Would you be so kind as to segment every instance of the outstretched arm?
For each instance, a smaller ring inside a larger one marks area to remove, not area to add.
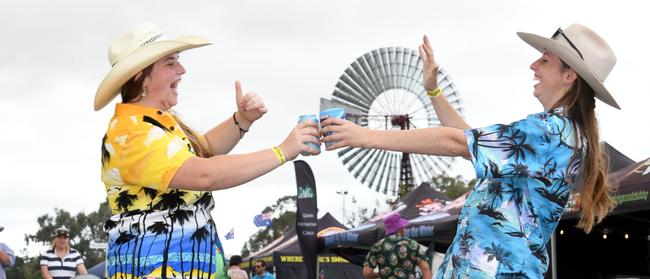
[[[178,189],[207,191],[224,189],[240,185],[256,178],[280,166],[278,155],[270,148],[252,153],[237,155],[219,155],[208,158],[192,157],[186,160],[181,166],[171,181],[169,187]],[[316,154],[320,153],[311,149],[304,142],[312,142],[316,144],[320,144],[318,139],[319,135],[316,124],[311,122],[305,122],[297,125],[279,147],[284,158],[288,161],[295,159],[299,153],[304,151]]]
[[[335,144],[328,147],[327,150],[332,150],[346,146],[388,150],[402,152],[444,156],[460,156],[466,158],[470,157],[469,150],[465,138],[463,130],[455,128],[444,127],[409,130],[382,131],[378,130],[370,130],[343,119],[330,118],[322,122],[323,127],[321,133],[333,132],[333,134],[322,139],[322,141],[339,141]]]
[[[461,129],[466,129],[471,128],[464,120],[457,111],[453,108],[444,95],[440,95],[435,97],[430,97],[432,104],[437,115],[443,126]],[[423,44],[419,46],[419,50],[420,56],[423,62],[423,83],[427,92],[434,91],[438,86],[437,81],[438,67],[435,62],[434,55],[427,36],[423,36]]]

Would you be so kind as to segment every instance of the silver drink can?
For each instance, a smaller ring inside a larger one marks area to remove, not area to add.
[[[319,127],[320,127],[319,120],[317,116],[312,114],[310,115],[300,115],[299,118],[298,123],[307,122],[305,121],[310,121],[314,123]],[[321,145],[310,142],[305,142],[306,146],[307,145],[314,150],[316,150],[320,152],[320,146]],[[301,155],[306,156],[311,156],[312,154],[308,152],[301,152]]]

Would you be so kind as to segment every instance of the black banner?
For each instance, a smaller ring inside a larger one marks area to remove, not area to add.
[[[296,228],[296,233],[298,238],[298,242],[303,256],[303,261],[307,269],[307,279],[313,279],[317,278],[317,216],[317,201],[315,180],[311,169],[307,163],[301,160],[294,161],[297,186],[297,205]]]

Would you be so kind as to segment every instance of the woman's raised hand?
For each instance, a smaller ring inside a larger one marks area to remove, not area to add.
[[[316,123],[310,121],[306,121],[298,124],[287,137],[279,146],[288,161],[295,159],[301,152],[308,152],[314,155],[320,154],[320,150],[314,150],[304,143],[311,142],[317,145],[320,145],[318,127]]]
[[[419,47],[419,53],[421,58],[423,62],[423,83],[426,90],[429,91],[435,90],[437,87],[437,80],[438,66],[435,62],[433,51],[429,42],[428,38],[425,34],[423,37],[423,43]]]
[[[260,118],[268,111],[261,97],[253,92],[248,92],[244,95],[242,92],[240,80],[235,82],[237,108],[239,113],[244,119],[250,123],[252,123]]]

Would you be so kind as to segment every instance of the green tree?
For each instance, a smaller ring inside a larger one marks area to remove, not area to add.
[[[476,179],[473,179],[466,183],[463,178],[459,175],[453,177],[445,175],[440,175],[432,177],[432,186],[438,191],[444,194],[448,197],[453,200],[461,196],[473,188],[476,182]]]
[[[248,241],[243,245],[241,252],[242,257],[246,257],[253,253],[258,251],[269,244],[276,239],[283,235],[287,231],[295,226],[296,216],[296,196],[287,195],[278,199],[274,205],[265,207],[261,212],[264,213],[273,212],[272,224],[268,227],[261,228],[257,232],[250,236]]]
[[[352,204],[351,208],[357,209],[350,214],[349,214],[344,221],[344,225],[350,228],[353,228],[368,221],[373,217],[377,215],[382,205],[379,200],[375,200],[375,207],[371,209],[367,207],[363,207],[358,205],[358,201],[354,195],[351,200]],[[386,200],[384,207],[388,207],[390,204],[390,200]]]
[[[41,216],[36,219],[40,229],[34,234],[26,234],[25,239],[26,243],[35,242],[50,246],[52,241],[55,229],[62,226],[67,227],[70,231],[70,244],[83,255],[86,267],[89,268],[105,260],[105,249],[98,250],[89,248],[91,242],[103,243],[107,242],[107,236],[104,231],[104,224],[111,214],[111,211],[106,201],[99,205],[98,210],[87,214],[80,212],[74,216],[66,210],[55,208],[53,215],[47,214]],[[22,259],[27,265],[30,258],[27,257]],[[31,258],[31,262],[34,260],[38,262],[38,258]]]
[[[14,266],[6,270],[6,277],[13,279],[41,279],[42,277],[40,273],[40,263],[38,257],[34,257],[24,256],[25,257],[16,256],[16,260]],[[26,253],[26,251],[23,252]]]

